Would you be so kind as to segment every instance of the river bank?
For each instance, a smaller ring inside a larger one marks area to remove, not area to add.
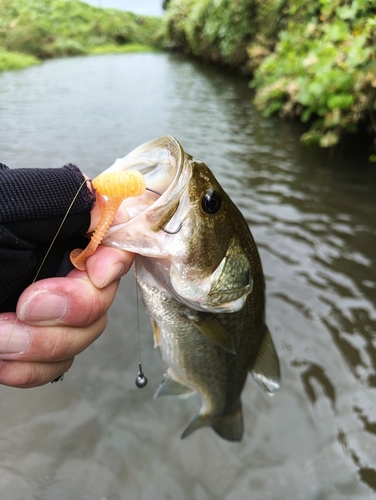
[[[34,56],[29,55],[11,52],[3,50],[0,50],[0,71],[19,69],[25,68],[39,63],[42,61]]]
[[[276,115],[285,118],[297,118],[311,127],[301,138],[304,143],[315,143],[323,147],[332,147],[344,139],[348,133],[368,134],[371,142],[375,139],[376,85],[376,9],[372,0],[313,0],[308,3],[304,0],[242,0],[235,2],[228,0],[166,0],[166,28],[170,37],[183,50],[204,60],[232,67],[252,77],[251,85],[255,90],[255,103],[267,116]]]
[[[41,63],[43,60],[31,55],[0,50],[0,71],[14,70],[26,68]],[[136,44],[131,43],[122,45],[110,44],[100,45],[95,47],[86,54],[89,55],[114,54],[128,53],[151,52],[155,52],[160,49],[148,45]]]
[[[36,0],[32,2],[25,0],[0,0],[0,71],[5,70],[22,68],[38,63],[42,60],[57,57],[102,53],[152,51],[162,46],[162,22],[161,18],[150,16],[142,16],[114,9],[105,9],[92,6],[78,0],[53,0],[49,2],[42,0]]]
[[[328,148],[345,143],[350,133],[366,138],[369,161],[376,161],[376,10],[371,0],[314,0],[308,3],[303,0],[238,0],[164,0],[165,18],[143,16],[118,10],[94,7],[78,0],[33,0],[0,0],[0,70],[23,68],[49,58],[89,54],[150,51],[167,47],[173,47],[215,64],[231,68],[251,78],[250,84],[255,90],[255,105],[267,116],[276,115],[283,118],[298,120],[306,124],[306,130],[301,137],[302,142]]]
[[[226,443],[207,427],[182,441],[179,435],[201,406],[199,399],[152,398],[166,368],[158,350],[154,349],[151,324],[137,298],[132,273],[123,278],[109,313],[109,322],[105,333],[78,357],[62,382],[24,391],[0,385],[2,438],[0,460],[1,499],[151,500],[173,498],[181,500],[238,500],[250,497],[254,500],[335,500],[344,499],[369,500],[376,495],[375,420],[376,378],[376,252],[376,170],[362,161],[359,145],[350,154],[332,158],[321,150],[300,145],[301,124],[262,117],[254,108],[246,81],[234,74],[176,53],[144,53],[140,54],[58,58],[26,70],[0,73],[0,161],[11,167],[58,167],[72,161],[92,178],[143,142],[167,134],[177,137],[187,152],[207,163],[248,221],[259,248],[266,278],[267,320],[281,362],[282,388],[273,398],[260,391],[250,376],[242,396],[245,432],[242,443]],[[140,350],[149,384],[140,391],[135,385]]]

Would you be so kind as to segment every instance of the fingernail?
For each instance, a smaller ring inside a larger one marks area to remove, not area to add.
[[[125,270],[125,266],[123,263],[119,262],[112,264],[112,265],[107,275],[99,287],[100,288],[102,288],[108,285],[117,279],[123,276]]]
[[[0,323],[0,351],[1,355],[8,354],[12,354],[21,353],[25,351],[28,346],[30,342],[30,335],[29,331],[22,326],[18,324],[6,323]]]
[[[28,298],[22,306],[18,317],[23,321],[30,321],[34,322],[43,321],[54,321],[62,319],[66,313],[68,306],[67,298],[63,295],[56,294],[41,290],[36,292]]]

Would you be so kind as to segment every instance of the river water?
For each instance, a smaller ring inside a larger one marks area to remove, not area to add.
[[[25,391],[1,386],[0,424],[1,428],[0,481],[1,499],[86,500],[162,499],[293,500],[369,499],[376,495],[376,169],[367,163],[363,148],[357,143],[334,155],[299,145],[300,125],[262,118],[253,108],[247,82],[174,54],[130,54],[56,60],[25,70],[0,74],[0,161],[12,167],[58,167],[70,161],[92,177],[143,142],[167,134],[174,135],[191,154],[206,162],[247,218],[261,254],[267,283],[267,321],[281,361],[282,389],[271,399],[249,379],[242,396],[246,431],[242,443],[227,443],[206,428],[181,441],[179,435],[200,408],[199,399],[151,398],[165,369],[158,350],[154,350],[150,325],[144,311],[140,312],[143,366],[150,383],[141,391],[134,386],[138,357],[136,295],[133,275],[124,278],[112,309],[106,333],[78,357],[63,382]]]

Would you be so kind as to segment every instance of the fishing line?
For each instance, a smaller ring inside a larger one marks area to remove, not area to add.
[[[57,231],[37,271],[31,284],[34,284],[62,228],[82,188],[88,180],[85,179],[77,191]],[[139,121],[143,111],[150,99],[152,91],[156,85],[157,81],[157,76],[151,80],[151,84],[144,97],[143,103],[141,107],[141,111],[136,115],[130,128],[130,132],[124,143],[124,147],[125,147],[134,131],[135,127]],[[138,288],[136,285],[137,314],[138,322],[139,352],[139,370],[136,382],[137,387],[145,387],[148,380],[143,373],[141,361],[141,348],[139,316],[138,293]],[[15,327],[18,321],[18,316],[17,314],[5,346],[0,356],[0,360],[1,362],[4,355],[5,355]],[[174,43],[169,52],[169,56],[174,50]],[[148,190],[160,195],[161,194],[151,189]],[[136,278],[137,276],[137,267],[135,266]]]
[[[40,265],[34,278],[32,284],[35,282],[53,246],[70,212],[83,186],[86,184],[87,180],[85,179],[80,186],[77,191],[69,207],[68,208],[66,213],[62,220],[62,221],[44,257],[41,264]]]
[[[87,180],[86,178],[79,187],[60,224],[54,236],[50,245],[47,250],[45,255],[32,281],[30,285],[34,284],[55,242],[69,214],[82,188],[86,184]],[[4,355],[5,355],[15,327],[18,321],[18,314],[16,317],[10,332],[5,346],[1,354],[0,360],[1,362]]]
[[[139,362],[138,364],[139,368],[138,374],[136,378],[135,383],[138,388],[142,388],[146,386],[148,381],[147,376],[146,378],[142,369],[141,348],[141,337],[140,328],[139,305],[138,283],[137,274],[137,261],[136,259],[134,264],[135,268],[136,288],[136,298],[137,320],[138,340]]]
[[[124,141],[122,147],[125,149],[130,139],[134,133],[136,127],[140,121],[141,116],[143,116],[143,112],[150,101],[153,89],[156,87],[158,78],[156,74],[155,76],[151,81],[150,85],[147,91],[145,92],[142,104],[138,112],[134,117],[132,122],[129,128],[129,132]],[[142,388],[146,386],[148,380],[142,369],[141,354],[141,337],[140,330],[139,307],[139,302],[137,278],[137,264],[135,260],[136,295],[137,320],[138,330],[138,347],[139,353],[138,374],[136,378],[135,383],[138,388]],[[150,188],[145,189],[160,196],[162,194]],[[168,53],[169,55],[173,52],[175,44],[173,43]],[[176,233],[168,233],[172,235]],[[179,231],[181,227],[177,230]]]

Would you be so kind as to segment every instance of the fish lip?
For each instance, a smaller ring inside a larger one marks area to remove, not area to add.
[[[106,172],[115,171],[138,170],[145,176],[146,186],[154,189],[154,185],[148,174],[158,172],[158,168],[162,169],[165,164],[167,174],[170,169],[174,169],[168,183],[161,189],[156,191],[160,192],[160,196],[154,201],[150,203],[143,209],[134,215],[130,215],[129,220],[115,224],[107,231],[106,236],[103,242],[105,244],[111,235],[120,229],[120,227],[125,227],[139,216],[153,211],[159,214],[161,218],[173,203],[180,199],[182,192],[186,189],[191,177],[191,172],[186,162],[186,155],[180,143],[172,136],[164,136],[143,144],[132,151],[126,156],[117,160]],[[138,207],[142,206],[142,196],[137,198],[127,198],[122,205],[126,210],[133,209],[137,212]],[[168,154],[163,160],[162,156],[163,151]],[[153,149],[155,152],[154,158],[150,159],[153,154]]]
[[[145,143],[133,150],[123,158],[116,160],[114,164],[106,170],[106,172],[115,171],[137,170],[144,174],[147,182],[149,173],[156,167],[166,162],[161,159],[161,154],[156,153],[164,150],[169,153],[169,165],[175,165],[175,172],[172,179],[163,191],[157,201],[170,196],[171,192],[179,182],[184,168],[185,158],[185,153],[179,142],[172,136],[163,136]],[[156,151],[154,159],[150,160],[153,150]],[[148,162],[145,159],[145,154],[147,154]]]

